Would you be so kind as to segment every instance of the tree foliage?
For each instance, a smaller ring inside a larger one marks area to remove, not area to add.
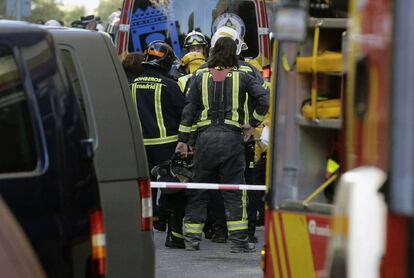
[[[42,20],[45,22],[50,19],[54,19],[64,21],[65,25],[69,25],[73,21],[80,18],[80,16],[86,15],[86,8],[83,6],[76,7],[70,10],[63,10],[59,0],[32,0],[32,13],[31,17],[23,18],[23,20],[34,22],[37,20]],[[0,0],[0,16],[5,17],[6,4],[6,0]]]
[[[49,20],[50,19],[63,20],[64,16],[64,13],[61,9],[58,2],[55,0],[32,0],[32,13],[31,20],[35,21],[36,20],[41,19],[45,21]]]
[[[0,16],[4,16],[6,7],[5,8],[6,1],[0,1]]]
[[[63,21],[64,21],[66,26],[70,26],[71,23],[76,20],[79,20],[81,16],[85,16],[87,13],[86,8],[83,6],[79,6],[67,11],[66,10],[64,14]]]
[[[97,15],[101,17],[101,20],[105,23],[106,23],[108,16],[118,9],[122,7],[122,0],[101,0],[99,5],[97,9]]]
[[[59,0],[31,0],[32,4],[32,13],[31,17],[27,18],[23,18],[23,20],[34,22],[37,20],[42,20],[45,22],[50,19],[54,19],[63,21],[67,27],[71,25],[69,24],[75,20],[79,20],[81,16],[87,15],[86,8],[83,6],[78,6],[72,9],[67,10],[63,9],[62,5]],[[108,10],[112,8],[111,4],[117,7],[122,5],[122,0],[105,0],[109,3],[105,3],[102,6],[102,10],[105,14],[107,9]],[[6,0],[0,0],[0,17],[5,15],[6,5]],[[112,10],[108,15],[113,12]]]

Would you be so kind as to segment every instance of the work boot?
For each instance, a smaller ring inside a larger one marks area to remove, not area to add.
[[[213,237],[213,231],[209,228],[204,228],[203,230],[205,238],[208,239],[212,239]]]
[[[255,250],[255,246],[253,243],[247,242],[245,244],[239,245],[232,244],[230,247],[230,252],[233,253],[251,253],[257,251]]]
[[[256,226],[253,224],[249,223],[248,230],[248,241],[252,243],[257,243],[258,241],[257,237],[255,237]]]
[[[225,243],[227,242],[227,238],[225,234],[213,234],[211,241],[217,243]]]
[[[249,234],[249,240],[247,240],[251,243],[258,243],[258,241],[257,237],[253,235],[254,236],[250,236]]]
[[[199,251],[200,249],[200,242],[185,242],[185,250],[188,251]]]
[[[185,245],[185,249],[188,251],[196,251],[200,249],[200,243],[202,239],[202,227],[198,227],[200,228],[200,232],[198,233],[188,232],[188,230],[184,229],[183,233]],[[185,221],[184,223],[184,227],[186,227]]]
[[[184,239],[176,237],[175,236],[168,233],[166,238],[165,245],[167,247],[177,249],[183,249],[185,248]]]

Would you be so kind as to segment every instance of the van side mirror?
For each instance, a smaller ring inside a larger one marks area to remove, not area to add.
[[[81,150],[82,158],[87,159],[92,159],[94,156],[94,152],[93,139],[91,138],[81,139]]]

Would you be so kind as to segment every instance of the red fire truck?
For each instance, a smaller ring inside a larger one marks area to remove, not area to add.
[[[338,29],[339,19],[308,18],[308,39],[300,46],[296,43],[280,42],[277,52],[274,77],[276,94],[273,104],[273,145],[270,162],[267,203],[266,242],[263,253],[265,277],[413,277],[414,271],[411,261],[413,252],[412,239],[414,207],[414,151],[413,147],[414,137],[413,119],[414,55],[411,49],[414,45],[414,32],[410,26],[414,12],[414,3],[388,0],[349,0],[349,17],[342,28],[345,32],[340,41],[341,49],[335,48],[334,33],[323,30],[335,25]],[[316,188],[316,193],[328,183],[323,161],[334,159],[340,167],[336,175],[330,175],[339,181],[328,186],[336,190],[333,202],[328,198],[329,192],[325,189],[323,194],[310,194]],[[340,117],[329,117],[323,102],[335,98],[340,99]],[[342,71],[333,71],[334,56],[326,57],[326,50],[335,52],[340,50],[342,57]],[[303,67],[304,59],[311,55],[310,70],[306,72]],[[310,101],[311,113],[307,115],[305,107]],[[334,78],[339,79],[339,87],[335,85]]]
[[[350,12],[352,20],[349,38],[349,80],[347,94],[347,125],[346,166],[348,171],[343,175],[335,206],[333,230],[329,252],[328,270],[332,278],[339,273],[345,273],[347,277],[413,277],[414,271],[411,261],[413,252],[412,241],[414,206],[414,178],[412,168],[414,160],[413,150],[412,91],[414,87],[412,66],[414,59],[411,49],[414,45],[414,33],[410,24],[414,9],[414,3],[388,0],[352,1]]]
[[[347,1],[278,1],[270,9],[275,13],[273,27],[277,40],[273,47],[272,106],[271,147],[268,154],[268,165],[266,207],[266,224],[265,243],[262,260],[265,277],[325,277],[328,242],[332,233],[333,197],[337,181],[341,173],[345,171],[345,160],[346,120],[344,112],[347,80],[347,32],[350,22],[347,11]]]

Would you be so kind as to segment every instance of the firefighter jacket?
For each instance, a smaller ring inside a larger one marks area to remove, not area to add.
[[[176,142],[178,138],[178,130],[182,110],[185,104],[185,97],[175,81],[165,76],[155,68],[147,68],[142,74],[135,78],[131,86],[132,97],[138,112],[142,128],[145,147],[154,147],[170,143]]]
[[[265,88],[268,88],[268,83],[264,81],[260,72],[260,71],[249,63],[243,60],[240,60],[238,61],[239,65],[239,70],[249,74],[251,76],[257,79],[260,84]],[[199,70],[205,70],[207,67],[207,62],[199,67]]]
[[[185,94],[187,90],[186,90],[189,79],[193,76],[192,75],[191,73],[186,75],[185,75],[178,78],[177,83],[181,91]]]
[[[179,141],[187,143],[191,132],[207,126],[218,124],[224,124],[241,132],[241,126],[245,124],[245,103],[247,94],[251,99],[254,106],[249,123],[252,127],[258,126],[263,119],[268,110],[269,102],[269,93],[268,89],[263,87],[259,81],[248,73],[238,68],[233,68],[229,70],[222,81],[214,81],[212,72],[216,70],[205,68],[197,71],[188,90],[188,94],[186,99],[187,103],[183,111],[181,122],[179,129]]]
[[[266,89],[270,89],[269,84],[270,83],[263,80],[261,72],[254,66],[248,62],[247,62],[243,60],[239,60],[239,70],[244,72],[248,74],[254,78]],[[254,105],[250,99],[248,94],[246,94],[246,98],[244,104],[244,114],[245,124],[248,124],[254,110],[253,107]],[[186,94],[188,93],[188,89],[192,79],[189,79],[187,83],[188,83],[183,92]],[[207,63],[206,63],[202,65],[200,67],[201,70],[207,68]],[[180,84],[180,88],[182,89],[183,85]]]

